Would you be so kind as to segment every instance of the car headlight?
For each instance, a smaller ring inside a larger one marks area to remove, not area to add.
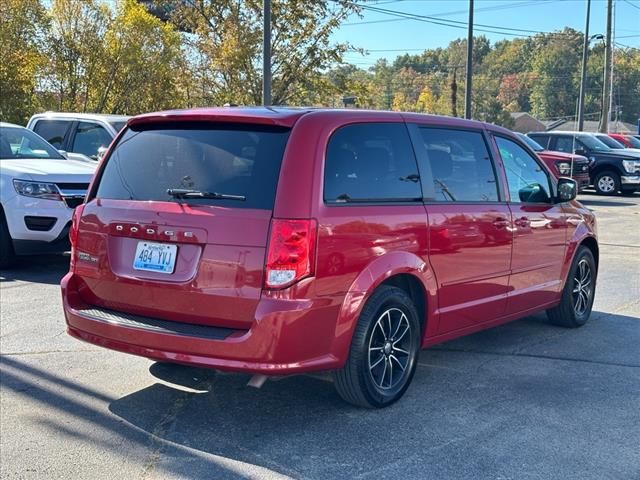
[[[557,162],[556,166],[558,170],[561,175],[570,175],[571,170],[571,166],[570,163],[564,162]]]
[[[640,172],[640,160],[624,160],[622,161],[624,169],[629,173],[636,173],[636,171]]]
[[[14,187],[17,193],[24,196],[45,199],[58,200],[62,200],[60,192],[55,184],[51,183],[34,182],[14,179],[13,181]]]

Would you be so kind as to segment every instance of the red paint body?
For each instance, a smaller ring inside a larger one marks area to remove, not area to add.
[[[632,135],[628,135],[615,133],[609,133],[608,135],[615,140],[616,140],[624,145],[625,147],[630,148],[637,148],[637,146],[633,144],[631,139]]]
[[[589,162],[587,158],[583,156],[561,152],[546,150],[535,152],[544,162],[555,177],[558,178],[562,176],[573,178],[578,184],[579,189],[587,188],[590,184],[589,167]],[[572,175],[563,174],[559,171],[558,166],[560,162],[574,163]]]
[[[226,108],[143,115],[128,122],[196,121],[274,125],[292,128],[283,159],[273,211],[185,205],[172,202],[139,202],[96,198],[93,184],[79,222],[72,268],[61,283],[68,333],[90,343],[146,357],[227,370],[278,375],[341,368],[346,361],[355,324],[367,298],[383,281],[401,281],[413,284],[423,306],[424,324],[423,347],[513,320],[557,304],[576,248],[584,242],[597,252],[594,215],[577,202],[542,205],[511,204],[498,150],[491,134],[495,132],[523,145],[510,131],[491,125],[451,118],[387,112],[315,110],[230,109]],[[323,171],[327,141],[344,124],[369,122],[413,123],[466,129],[482,132],[490,148],[500,181],[501,200],[493,203],[417,203],[401,205],[326,205],[323,200]],[[316,219],[317,233],[313,274],[281,290],[264,288],[264,269],[271,219]],[[223,340],[169,334],[95,320],[81,311],[94,307],[168,321],[234,330]],[[140,240],[168,241],[179,246],[175,273],[170,276],[131,269],[136,242]],[[160,231],[171,230],[172,238],[160,237]],[[104,160],[96,176],[97,180],[104,168]],[[89,257],[78,258],[78,250]]]

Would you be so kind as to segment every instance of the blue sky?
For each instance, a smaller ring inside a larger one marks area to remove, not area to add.
[[[416,54],[427,48],[446,47],[450,41],[460,37],[466,38],[466,22],[468,18],[468,0],[379,0],[365,4],[376,8],[406,12],[434,17],[438,19],[457,22],[465,28],[455,28],[412,20],[407,20],[381,13],[365,10],[362,18],[351,16],[334,35],[335,42],[348,42],[371,52],[365,56],[349,52],[345,60],[366,69],[379,58],[393,59],[404,53]],[[474,25],[483,29],[478,24],[502,26],[517,29],[541,31],[553,31],[560,30],[567,26],[583,32],[585,26],[586,0],[475,0]],[[615,39],[617,43],[640,48],[640,0],[615,0]],[[590,34],[605,33],[607,0],[591,0]],[[498,40],[516,38],[510,35],[477,31],[476,35],[485,35],[493,43]]]

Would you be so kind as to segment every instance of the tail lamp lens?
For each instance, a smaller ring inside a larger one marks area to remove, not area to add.
[[[72,249],[73,250],[77,245],[80,218],[81,218],[84,208],[84,204],[75,208],[72,215],[72,222],[71,227],[69,231],[69,238]]]
[[[314,274],[316,240],[317,234],[317,222],[313,220],[298,220],[272,219],[265,271],[265,288],[284,288],[289,286],[303,278]]]

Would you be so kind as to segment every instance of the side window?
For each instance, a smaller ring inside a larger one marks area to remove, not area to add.
[[[422,199],[419,174],[411,142],[405,125],[400,123],[365,123],[345,126],[337,130],[332,136],[327,147],[324,177],[324,198],[326,202],[373,201],[409,201]]]
[[[37,121],[34,128],[34,131],[57,149],[63,149],[64,138],[70,122],[62,120],[49,120],[43,119]]]
[[[530,138],[532,138],[537,142],[543,147],[545,148],[549,148],[549,135],[531,134],[533,135],[526,135]]]
[[[103,146],[106,147],[111,143],[111,137],[107,131],[101,126],[97,124],[89,122],[79,122],[76,131],[71,151],[75,153],[80,153],[92,158],[96,159],[98,154],[98,149]]]
[[[498,201],[497,181],[491,159],[483,136],[480,132],[438,128],[420,127],[419,130],[426,149],[426,164],[421,164],[421,173],[424,177],[425,197],[434,201],[455,202],[461,201],[482,202],[493,202]]]
[[[577,145],[573,137],[569,136],[560,136],[556,138],[555,149],[554,150],[567,153],[573,153]]]
[[[499,137],[495,137],[505,170],[510,194],[511,202],[516,203],[550,203],[552,198],[550,187],[549,179],[546,173],[539,164],[526,150],[516,143],[505,138]]]

